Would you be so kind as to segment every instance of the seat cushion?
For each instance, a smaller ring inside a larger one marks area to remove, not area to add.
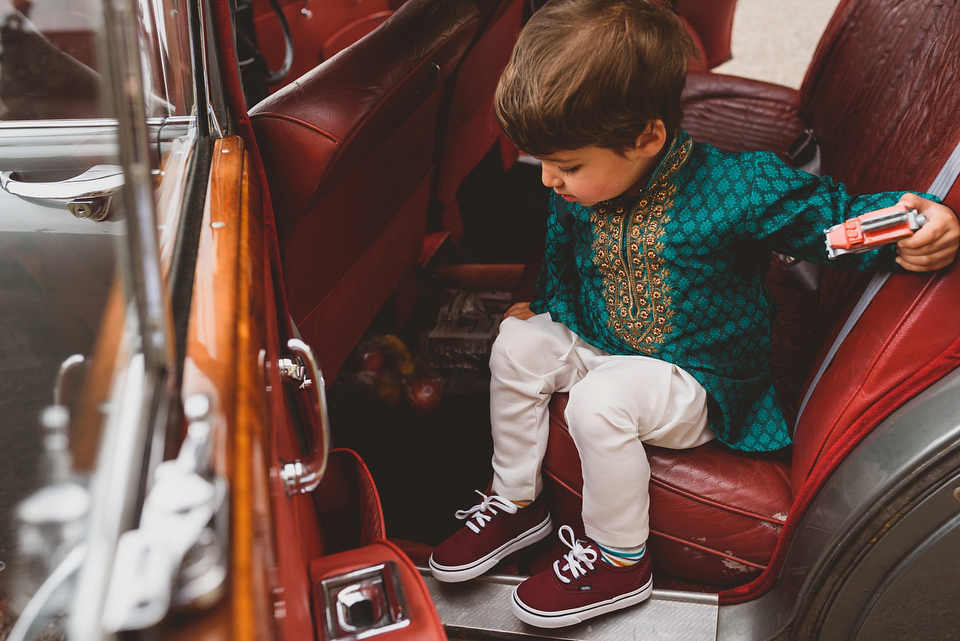
[[[716,441],[690,450],[672,450],[648,446],[647,453],[651,468],[650,546],[655,573],[722,588],[740,585],[759,575],[770,561],[791,502],[789,462],[782,456],[752,454],[735,451]],[[543,469],[556,524],[568,523],[581,533],[582,479],[578,454],[563,417],[568,395],[555,393],[550,405],[550,438]]]

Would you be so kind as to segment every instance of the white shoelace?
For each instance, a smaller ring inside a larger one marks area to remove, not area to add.
[[[474,533],[479,533],[481,529],[497,515],[497,507],[504,512],[512,514],[517,512],[518,506],[510,501],[497,495],[492,495],[488,496],[478,490],[474,490],[483,498],[480,503],[467,510],[458,510],[455,515],[458,519],[467,520],[466,526],[471,529]],[[474,519],[475,523],[469,520]]]
[[[563,559],[567,563],[560,568],[560,560],[554,561],[553,568],[556,575],[563,583],[570,583],[594,568],[594,563],[598,561],[599,554],[595,549],[583,546],[580,540],[575,539],[572,528],[566,524],[559,528],[558,535],[562,542],[570,548],[570,552],[564,554]],[[568,570],[574,579],[567,578],[562,573]]]

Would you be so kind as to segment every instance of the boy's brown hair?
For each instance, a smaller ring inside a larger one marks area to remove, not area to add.
[[[689,57],[698,55],[696,47],[679,17],[663,5],[647,0],[553,0],[535,13],[522,31],[511,58],[499,81],[494,102],[495,113],[505,134],[520,149],[535,156],[544,156],[592,145],[620,152],[632,146],[653,119],[663,120],[669,141],[679,131],[682,114],[680,99],[686,78]]]

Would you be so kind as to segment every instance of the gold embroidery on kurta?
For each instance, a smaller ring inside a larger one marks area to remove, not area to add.
[[[672,302],[668,283],[669,272],[662,257],[665,227],[669,221],[676,188],[668,179],[686,160],[692,145],[688,139],[668,155],[658,174],[630,212],[614,201],[598,203],[590,214],[594,230],[593,254],[604,281],[603,296],[609,315],[608,323],[619,339],[639,352],[652,355],[657,353],[665,337],[674,330],[670,322],[673,315]]]

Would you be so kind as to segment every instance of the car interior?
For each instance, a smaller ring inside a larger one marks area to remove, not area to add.
[[[255,142],[260,149],[275,218],[287,303],[297,331],[314,346],[329,384],[334,446],[357,452],[336,454],[364,473],[340,471],[323,483],[336,484],[344,477],[365,478],[358,538],[341,537],[337,549],[353,549],[383,536],[422,568],[433,545],[458,527],[452,512],[472,504],[472,492],[488,483],[490,450],[481,365],[473,369],[480,385],[460,385],[447,370],[448,391],[437,407],[425,411],[370,375],[370,358],[402,370],[409,358],[442,370],[426,337],[456,292],[475,295],[495,318],[510,300],[529,300],[537,271],[546,199],[537,171],[500,136],[489,110],[493,88],[522,22],[537,5],[516,0],[412,0],[385,4],[326,28],[333,35],[312,39],[316,66],[303,65],[249,110]],[[784,411],[794,424],[794,447],[766,455],[742,453],[715,442],[681,453],[651,447],[651,545],[656,586],[719,594],[720,604],[748,600],[769,589],[800,516],[834,468],[883,418],[954,367],[960,351],[958,273],[955,266],[930,274],[898,273],[882,276],[817,268],[773,255],[767,284],[780,306],[771,362]],[[730,32],[735,1],[683,0],[675,4],[702,51],[684,93],[684,127],[694,138],[727,150],[768,150],[841,181],[853,192],[906,189],[932,192],[956,209],[960,203],[953,152],[960,141],[960,12],[947,3],[841,0],[822,37],[800,90],[710,71],[730,56]],[[555,520],[580,527],[580,463],[564,422],[565,394],[556,394],[551,404],[551,440],[543,469]],[[556,557],[557,542],[533,547],[497,571],[524,574],[539,570]],[[262,51],[277,60],[283,47],[279,33],[264,26],[272,16],[255,2]],[[407,347],[384,347],[383,335],[397,335]],[[301,3],[285,5],[291,24]]]
[[[454,512],[469,507],[490,481],[488,355],[502,314],[512,302],[531,300],[541,260],[548,195],[535,160],[520,153],[500,132],[491,109],[496,82],[524,22],[544,0],[218,0],[211,4],[221,68],[234,127],[253,167],[249,196],[262,209],[265,259],[277,305],[277,335],[309,344],[323,372],[331,445],[317,489],[300,494],[272,487],[272,513],[255,515],[275,528],[276,549],[253,562],[276,569],[285,611],[276,626],[292,637],[347,638],[372,622],[397,621],[394,638],[441,639],[457,631],[444,617],[444,600],[464,598],[465,592],[439,590],[425,569],[432,549],[461,525]],[[760,598],[778,579],[800,522],[839,466],[883,421],[956,368],[960,360],[960,272],[955,264],[936,272],[879,274],[837,270],[772,253],[766,283],[779,308],[770,360],[778,396],[794,435],[791,448],[763,455],[736,451],[716,442],[679,452],[651,446],[651,538],[655,589],[707,595],[722,607]],[[960,6],[926,0],[839,0],[799,89],[714,71],[730,57],[735,0],[659,0],[675,8],[698,46],[683,97],[684,128],[693,138],[729,151],[766,150],[861,193],[900,189],[927,192],[960,212]],[[36,357],[39,379],[48,380],[69,354],[92,351],[115,276],[113,262],[100,264],[109,236],[38,248],[33,237],[6,232],[0,239],[0,299],[8,310],[0,318],[0,409],[25,430],[33,418],[14,413],[25,389],[41,387],[3,365]],[[95,46],[88,33],[42,36],[11,23],[0,26],[4,47],[34,50],[37,67],[2,71],[0,120],[99,117]],[[550,405],[550,441],[542,472],[553,519],[582,534],[580,460],[564,419],[567,394],[555,394]],[[547,568],[565,549],[553,536],[500,563],[495,574],[519,578]],[[278,452],[316,450],[316,426],[299,424],[288,434],[280,412],[270,408],[277,433],[266,439]],[[67,327],[42,355],[19,338],[26,322]],[[347,588],[383,584],[384,603],[365,595],[332,618],[331,601],[343,605]],[[54,309],[43,292],[69,288],[74,298]],[[278,369],[265,368],[272,386],[281,387]]]

